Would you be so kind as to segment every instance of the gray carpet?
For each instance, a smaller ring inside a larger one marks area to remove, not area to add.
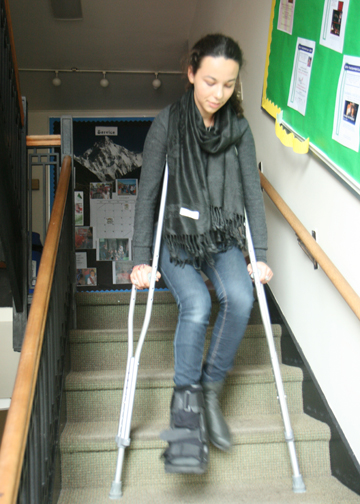
[[[151,325],[143,350],[139,371],[131,434],[132,444],[126,451],[122,482],[123,490],[122,503],[224,503],[273,504],[277,503],[322,504],[360,503],[360,497],[349,490],[331,476],[329,448],[330,432],[328,426],[303,414],[302,401],[302,373],[300,369],[282,365],[281,370],[295,437],[299,464],[307,489],[305,494],[293,494],[292,489],[292,473],[266,341],[256,304],[234,368],[227,380],[222,405],[233,435],[233,447],[229,453],[224,453],[211,446],[209,469],[205,475],[167,475],[164,471],[161,455],[166,445],[159,438],[159,432],[168,426],[173,370],[172,341],[177,315],[177,309],[170,294],[166,292],[156,293]],[[114,475],[117,453],[115,441],[125,369],[127,347],[126,334],[129,294],[119,293],[88,294],[77,294],[77,313],[78,329],[71,332],[71,370],[66,380],[67,423],[61,437],[62,489],[59,504],[100,503],[109,502],[108,495]],[[145,294],[139,293],[134,323],[136,328],[141,327],[145,306]],[[280,326],[272,326],[280,358]],[[212,325],[218,309],[215,302]]]

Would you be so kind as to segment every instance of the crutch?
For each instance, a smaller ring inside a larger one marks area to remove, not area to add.
[[[256,264],[256,258],[246,211],[245,209],[245,215],[246,237],[248,250],[259,304],[262,319],[266,335],[273,370],[282,417],[285,429],[285,439],[288,447],[292,468],[293,474],[292,478],[293,482],[293,493],[302,493],[306,492],[306,488],[299,470],[299,467],[296,453],[294,435],[291,425],[280,369],[278,358],[275,346],[271,323],[263,284],[261,284],[258,270]]]
[[[160,250],[161,236],[164,217],[168,178],[168,164],[166,160],[163,182],[161,199],[156,237],[154,249],[152,270],[150,278],[150,283],[144,320],[136,350],[134,355],[133,342],[133,320],[136,298],[136,287],[132,285],[131,297],[128,318],[128,351],[127,362],[120,415],[118,433],[115,439],[118,447],[118,453],[115,476],[111,488],[109,495],[109,499],[119,499],[122,495],[122,484],[121,479],[125,450],[130,444],[130,431],[133,408],[140,355],[150,321],[155,287],[156,276]]]

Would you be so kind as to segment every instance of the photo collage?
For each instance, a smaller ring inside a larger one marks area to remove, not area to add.
[[[77,268],[77,287],[98,286],[96,267],[89,268],[87,262],[87,250],[95,250],[96,262],[108,261],[112,263],[112,281],[113,285],[130,283],[129,277],[132,267],[131,244],[132,240],[135,203],[138,191],[138,179],[118,179],[113,182],[90,182],[88,196],[84,195],[82,191],[75,191],[75,210],[76,220],[75,233],[75,241]],[[83,211],[83,201],[88,197],[90,207],[90,226],[84,226]]]
[[[108,291],[127,290],[131,289],[130,274],[133,266],[132,257],[132,244],[135,208],[143,158],[143,146],[153,119],[148,117],[72,117],[75,184],[74,190],[75,206],[75,234],[77,281],[78,291]],[[50,120],[50,133],[60,134],[61,121],[53,116]]]

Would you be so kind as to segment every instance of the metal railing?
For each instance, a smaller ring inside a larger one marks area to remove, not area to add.
[[[21,98],[16,59],[8,0],[0,0],[0,143],[0,238],[2,254],[1,260],[5,263],[13,297],[14,311],[14,331],[18,332],[21,341],[27,318],[27,237],[26,233],[27,221],[27,201],[26,144],[26,131],[27,127],[26,112],[26,100]]]
[[[49,221],[50,207],[49,201],[51,197],[50,193],[54,194],[54,191],[59,179],[60,169],[60,152],[55,152],[55,148],[61,147],[61,135],[44,135],[34,136],[26,136],[26,145],[28,149],[28,178],[29,182],[28,203],[28,236],[29,242],[28,247],[31,252],[33,245],[32,241],[33,235],[33,195],[30,186],[33,179],[34,167],[41,168],[40,173],[37,171],[39,177],[40,175],[39,187],[42,187],[42,196],[40,204],[42,219],[37,224],[38,231],[42,230],[42,236],[45,238]],[[32,293],[36,280],[35,262],[29,253],[29,263],[28,268],[29,270],[28,283],[29,292]],[[48,184],[53,174],[53,184]]]
[[[24,340],[14,389],[3,436],[0,454],[0,504],[22,503],[31,504],[40,504],[48,502],[51,491],[60,419],[60,404],[64,375],[67,335],[73,321],[75,268],[72,175],[72,162],[70,156],[65,156],[63,163],[42,256]]]
[[[260,173],[260,180],[263,188],[269,197],[281,213],[300,239],[303,244],[331,281],[357,317],[360,319],[360,298],[351,286],[336,267],[311,235],[281,197],[262,173]]]

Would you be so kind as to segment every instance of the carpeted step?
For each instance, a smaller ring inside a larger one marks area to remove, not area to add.
[[[126,452],[123,481],[129,487],[139,482],[148,485],[152,484],[168,486],[201,481],[208,483],[216,481],[253,480],[264,478],[272,478],[291,477],[291,466],[284,435],[284,428],[280,414],[248,417],[229,417],[228,421],[233,437],[233,447],[227,454],[211,446],[209,469],[205,475],[174,475],[170,476],[165,473],[161,455],[167,444],[159,438],[159,432],[168,426],[163,420],[157,423],[140,424],[134,423],[131,433],[132,443]],[[108,422],[68,423],[62,436],[61,442],[63,487],[71,487],[102,486],[105,481],[111,482],[116,467],[117,447],[114,440],[117,430],[117,424]],[[305,415],[292,415],[292,425],[295,435],[300,471],[303,476],[319,476],[330,475],[330,466],[328,446],[330,435],[328,426]]]
[[[296,494],[292,492],[292,481],[288,478],[274,478],[269,481],[262,479],[258,481],[244,482],[237,480],[224,483],[215,482],[209,483],[178,484],[168,487],[153,485],[143,487],[140,482],[133,486],[124,486],[121,504],[232,504],[360,504],[360,496],[352,492],[342,485],[334,477],[306,477],[305,481],[307,492],[302,494]],[[62,490],[58,504],[109,504],[109,497],[110,483],[106,486],[104,481],[102,488],[92,488],[72,489],[66,488]]]
[[[123,476],[123,503],[192,504],[244,503],[251,504],[360,504],[360,498],[331,477],[329,457],[329,427],[303,414],[302,395],[302,372],[299,368],[280,366],[295,436],[300,468],[307,486],[306,494],[293,494],[292,489],[291,468],[266,341],[262,327],[257,302],[255,302],[248,329],[238,355],[236,366],[228,377],[223,396],[222,407],[233,434],[234,446],[228,454],[211,447],[209,469],[206,475],[166,475],[160,457],[166,445],[159,437],[159,432],[168,426],[170,401],[173,387],[172,339],[177,318],[177,307],[171,294],[165,291],[155,293],[152,317],[140,364],[131,434],[132,444],[126,452]],[[72,369],[66,380],[67,423],[60,440],[63,489],[58,504],[100,504],[109,502],[108,495],[114,475],[117,453],[115,441],[124,379],[127,344],[126,330],[130,293],[77,293],[77,330],[71,333],[71,359]],[[138,292],[134,320],[137,336],[144,317],[147,293]],[[273,326],[275,341],[280,359],[280,327]],[[213,290],[209,292],[214,302],[210,325],[214,323],[218,307]]]
[[[117,329],[127,327],[128,310],[130,299],[130,292],[126,293],[84,293],[76,295],[77,309],[77,329]],[[178,310],[173,297],[171,293],[167,291],[155,292],[150,327],[153,328],[175,328],[178,314]],[[147,297],[147,292],[139,292],[137,295],[134,319],[134,328],[142,327],[145,312]],[[212,313],[210,319],[210,325],[213,325],[218,311],[218,305],[214,291],[210,291],[213,307]],[[261,323],[257,303],[255,301],[249,324],[256,324]]]
[[[71,330],[70,337],[71,367],[73,371],[92,371],[118,369],[124,369],[126,365],[128,347],[127,338],[127,329],[119,330],[111,330]],[[141,366],[173,366],[173,347],[174,331],[167,329],[150,329],[147,334],[142,351],[141,360]],[[235,361],[236,364],[267,364],[271,362],[263,325],[249,325],[246,331]],[[281,350],[280,345],[281,329],[280,325],[273,325],[273,333],[279,359],[281,359]],[[209,328],[207,335],[207,343],[205,353],[209,345],[212,328]],[[134,345],[136,346],[140,331],[136,330],[134,334]]]
[[[124,372],[111,370],[94,372],[72,372],[68,374],[65,385],[66,389],[67,415],[68,420],[72,422],[85,421],[118,420],[124,379]],[[276,391],[272,369],[270,365],[250,366],[236,366],[228,377],[224,390],[222,405],[225,415],[237,415],[276,414],[279,410]],[[134,418],[148,422],[161,418],[168,419],[170,402],[173,386],[173,372],[172,368],[161,369],[140,367],[138,377],[134,409]],[[294,413],[302,413],[302,371],[298,368],[281,365],[281,369],[289,410]]]

